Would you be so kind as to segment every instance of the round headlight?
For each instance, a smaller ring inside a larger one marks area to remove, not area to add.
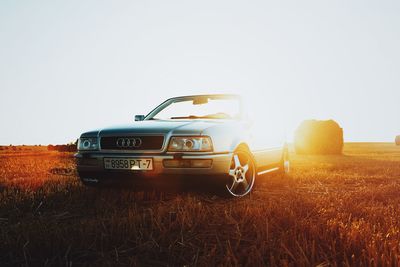
[[[82,144],[83,148],[85,149],[89,149],[90,148],[91,142],[88,140],[84,140]]]
[[[206,136],[193,136],[195,137],[187,136],[175,136],[171,138],[168,148],[169,151],[177,151],[175,152],[182,151],[182,152],[189,151],[197,151],[201,152],[212,151],[212,145],[210,137]]]
[[[186,145],[187,149],[192,149],[194,145],[194,143],[191,139],[187,139],[185,142],[185,147]]]
[[[81,137],[83,138],[79,138],[78,143],[78,150],[84,150],[82,151],[89,150],[97,150],[99,149],[98,138],[94,137]]]

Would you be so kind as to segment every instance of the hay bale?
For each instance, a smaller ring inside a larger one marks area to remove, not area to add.
[[[295,147],[296,153],[301,154],[341,154],[343,147],[343,130],[338,123],[333,120],[320,121],[316,120],[307,120],[302,122],[295,132]]]
[[[400,135],[398,135],[397,137],[396,135],[395,141],[396,145],[400,145]]]

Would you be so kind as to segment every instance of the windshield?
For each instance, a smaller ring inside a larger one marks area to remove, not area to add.
[[[239,98],[215,98],[200,96],[202,97],[182,98],[172,99],[166,102],[149,114],[146,118],[146,120],[167,120],[190,119],[239,119],[241,114],[241,107]]]

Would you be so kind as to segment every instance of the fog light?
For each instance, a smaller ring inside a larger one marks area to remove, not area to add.
[[[212,165],[212,160],[210,159],[179,159],[181,160],[175,159],[166,159],[162,161],[165,168],[210,168]]]

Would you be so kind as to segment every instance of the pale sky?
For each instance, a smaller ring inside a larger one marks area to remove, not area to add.
[[[134,114],[145,114],[166,98],[179,95],[206,93],[239,93],[252,100],[255,107],[266,114],[282,115],[282,122],[291,133],[303,119],[335,119],[344,129],[345,141],[393,141],[396,134],[400,133],[400,1],[333,0],[297,1],[219,1],[215,0],[189,1],[134,1],[27,1],[1,0],[0,8],[0,144],[53,144],[73,141],[84,131],[115,124],[132,122]]]

